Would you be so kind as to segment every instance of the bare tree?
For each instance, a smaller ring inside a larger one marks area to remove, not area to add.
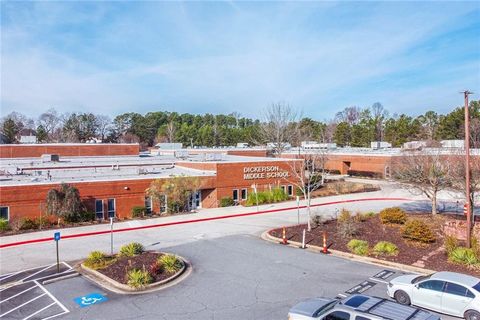
[[[452,187],[456,190],[463,193],[462,198],[466,191],[466,171],[465,150],[461,149],[452,155],[449,155],[447,161],[449,162],[451,170],[450,171],[450,178],[452,182]],[[470,194],[469,196],[470,208],[474,208],[475,200],[475,196],[480,193],[480,154],[475,154],[470,156]]]
[[[337,123],[342,122],[346,122],[350,124],[351,125],[357,124],[358,123],[360,119],[361,111],[359,107],[355,106],[345,108],[343,111],[337,113],[335,116],[335,120]]]
[[[167,124],[166,129],[166,133],[167,139],[169,143],[173,143],[175,140],[175,135],[176,129],[175,124],[173,120],[172,120]]]
[[[108,132],[111,128],[112,124],[112,120],[108,116],[104,115],[97,115],[96,118],[98,130],[99,137],[100,137],[102,141],[104,141],[106,137]]]
[[[264,122],[261,127],[262,133],[262,137],[268,142],[273,143],[273,149],[276,155],[279,156],[285,151],[287,143],[295,142],[295,135],[298,131],[298,121],[299,117],[296,111],[291,108],[288,104],[280,103],[273,104],[265,110],[264,118]]]
[[[384,108],[382,104],[378,102],[376,102],[371,106],[372,115],[375,125],[375,137],[376,141],[383,141],[384,131],[384,122],[388,117],[388,111]]]
[[[328,160],[327,150],[319,149],[317,150],[312,150],[304,154],[299,154],[295,156],[298,159],[303,159],[303,161],[289,161],[290,170],[293,176],[288,181],[297,187],[302,193],[305,199],[308,217],[307,226],[308,231],[311,231],[311,220],[313,219],[311,209],[312,192],[316,190],[324,184],[326,173],[325,167]]]
[[[40,115],[37,121],[37,126],[42,126],[45,130],[47,134],[47,141],[51,141],[55,139],[55,134],[61,123],[61,120],[56,110],[52,108],[45,112]]]
[[[432,149],[424,151],[413,151],[407,152],[403,155],[392,160],[392,166],[393,178],[405,184],[405,187],[412,191],[418,191],[426,196],[432,202],[432,214],[437,214],[437,196],[438,192],[447,188],[451,185],[450,176],[451,172],[450,163],[447,161],[443,161],[442,156],[440,151]]]

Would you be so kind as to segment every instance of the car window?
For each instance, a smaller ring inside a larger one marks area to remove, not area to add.
[[[466,291],[468,290],[464,287],[460,285],[453,283],[447,282],[445,288],[445,293],[447,293],[460,296],[466,296]]]
[[[478,292],[480,292],[480,282],[478,283],[477,284],[473,286],[473,290],[474,289]]]
[[[436,291],[442,291],[445,283],[443,281],[435,280],[428,280],[430,281],[426,281],[419,284],[418,287],[422,289],[426,289]]]
[[[466,296],[470,298],[475,298],[475,296],[471,291],[467,289]]]
[[[349,320],[350,318],[350,314],[346,312],[342,311],[335,311],[327,315],[322,319],[326,320]]]

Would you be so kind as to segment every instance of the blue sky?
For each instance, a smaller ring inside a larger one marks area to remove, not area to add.
[[[480,2],[199,2],[9,2],[1,1],[1,114],[17,111],[34,116],[52,107],[62,112],[86,111],[114,116],[124,112],[144,112],[160,110],[196,113],[228,113],[236,111],[245,116],[261,118],[261,110],[273,102],[285,102],[303,111],[304,115],[320,120],[329,118],[345,107],[355,105],[363,108],[379,101],[392,113],[419,114],[431,109],[443,113],[462,103],[459,91],[466,88],[478,93],[472,97],[478,100],[480,91]]]

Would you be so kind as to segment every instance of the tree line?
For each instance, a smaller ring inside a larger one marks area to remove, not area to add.
[[[54,109],[50,109],[40,115],[36,120],[14,111],[1,119],[0,126],[3,143],[18,143],[20,135],[35,135],[38,142],[85,142],[95,139],[111,143],[128,143],[137,142],[146,148],[160,142],[179,142],[186,146],[229,146],[244,142],[254,145],[262,145],[268,142],[274,142],[279,139],[297,146],[305,139],[328,143],[335,143],[339,146],[369,147],[371,141],[386,141],[397,147],[408,141],[423,140],[464,139],[464,107],[458,107],[447,114],[439,114],[434,111],[429,111],[416,117],[405,114],[391,114],[379,103],[375,103],[370,107],[361,108],[356,106],[348,107],[337,113],[333,119],[322,121],[302,116],[292,108],[281,103],[265,108],[263,120],[242,117],[239,113],[221,114],[214,115],[208,113],[203,115],[162,111],[149,112],[143,115],[135,112],[124,113],[116,116],[112,119],[108,116],[91,113],[60,113]],[[474,147],[480,147],[480,100],[470,102],[471,124],[471,140]],[[281,133],[278,125],[271,125],[275,122],[283,123]],[[280,114],[287,109],[289,114]],[[298,132],[301,134],[289,134],[289,132]]]

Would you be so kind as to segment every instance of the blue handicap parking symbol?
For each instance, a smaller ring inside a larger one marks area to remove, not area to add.
[[[92,293],[87,295],[75,298],[74,301],[81,307],[86,307],[94,304],[98,304],[108,300],[109,299],[100,294],[96,293]]]

